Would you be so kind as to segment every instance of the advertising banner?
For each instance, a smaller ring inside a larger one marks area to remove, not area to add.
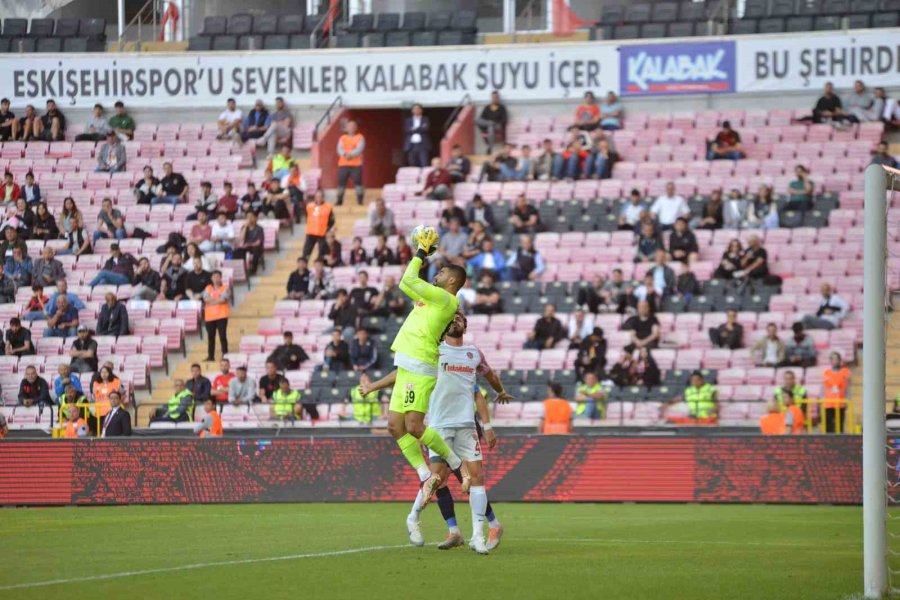
[[[508,100],[536,100],[547,101],[579,97],[588,90],[598,93],[614,88],[618,79],[617,48],[610,44],[569,44],[556,46],[491,47],[487,46],[423,49],[334,50],[322,51],[158,54],[30,55],[27,60],[15,55],[0,55],[0,88],[16,107],[53,98],[63,107],[89,107],[98,102],[108,106],[118,99],[133,107],[222,106],[228,97],[234,97],[240,106],[250,106],[258,97],[270,101],[280,95],[291,105],[328,105],[339,95],[346,105],[397,107],[403,103],[450,105],[458,103],[467,93],[475,102],[485,102],[495,88]]]
[[[806,33],[787,36],[748,36],[737,41],[737,92],[766,92],[820,90],[826,82],[832,82],[837,89],[850,89],[856,79],[862,80],[868,87],[895,86],[900,82],[900,30],[879,30],[875,29],[823,34]]]
[[[625,45],[620,48],[620,95],[627,96],[727,93],[735,91],[735,44],[731,41],[707,41],[682,43]]]

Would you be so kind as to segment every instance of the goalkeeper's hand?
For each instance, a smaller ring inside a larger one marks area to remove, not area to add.
[[[439,238],[438,232],[432,227],[424,227],[417,237],[417,242],[420,249],[428,256],[432,255],[437,249]]]

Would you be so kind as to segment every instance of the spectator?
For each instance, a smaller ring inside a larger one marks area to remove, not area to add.
[[[205,213],[208,217],[215,214],[219,199],[217,195],[212,192],[212,184],[208,181],[202,181],[200,184],[200,193],[196,199],[194,204],[195,212],[187,216],[186,220],[191,221],[198,220],[199,213]]]
[[[36,139],[47,141],[63,141],[65,137],[66,121],[64,116],[58,108],[54,100],[51,99],[46,101],[46,113],[33,122],[33,134]]]
[[[588,370],[584,375],[583,382],[578,384],[576,388],[575,399],[577,405],[575,411],[575,418],[579,417],[594,420],[598,420],[604,418],[605,412],[605,406],[607,394],[600,384],[596,374]]]
[[[703,203],[701,215],[696,222],[695,228],[710,230],[714,230],[721,229],[725,223],[724,206],[722,199],[722,192],[719,188],[712,191],[708,199]],[[746,203],[744,203],[743,210],[738,210],[729,214],[729,228],[738,228],[740,223],[746,218]]]
[[[476,314],[483,314],[488,315],[495,314],[499,314],[503,312],[503,300],[498,289],[495,285],[495,278],[491,271],[483,270],[479,277],[479,282],[475,292],[475,299],[472,311]]]
[[[133,137],[135,127],[135,123],[131,116],[128,114],[122,101],[117,101],[114,105],[115,114],[108,121],[109,126],[122,142],[130,141]]]
[[[726,120],[722,124],[722,128],[709,145],[707,156],[707,160],[727,159],[734,160],[738,160],[744,157],[744,154],[739,133],[731,128],[730,122]]]
[[[450,172],[442,166],[441,161],[439,157],[434,157],[431,163],[432,168],[425,179],[424,188],[417,194],[432,200],[444,200],[452,198],[453,183]]]
[[[149,301],[153,301],[158,297],[161,290],[161,279],[159,274],[151,268],[149,259],[142,257],[138,263],[138,268],[135,274],[134,283],[135,287],[132,294],[132,298]]]
[[[69,304],[66,296],[62,296],[57,299],[54,312],[48,311],[47,328],[44,332],[44,337],[72,337],[76,335],[76,330],[79,326],[78,311],[75,307]]]
[[[584,94],[584,102],[577,108],[575,118],[575,126],[581,130],[591,131],[600,126],[601,116],[601,112],[600,107],[596,104],[596,99],[593,93],[589,91]]]
[[[240,135],[243,142],[253,139],[257,140],[265,135],[271,121],[269,114],[262,101],[263,100],[257,99],[252,110],[247,114],[242,125]]]
[[[472,221],[469,235],[466,242],[466,245],[463,251],[463,256],[467,261],[477,256],[481,253],[481,248],[484,241],[492,238],[485,230],[484,225],[479,221]]]
[[[732,239],[729,243],[723,255],[719,265],[714,273],[714,277],[720,279],[730,280],[736,277],[736,273],[740,273],[741,263],[741,258],[744,252],[741,244],[738,239]]]
[[[22,196],[8,206],[6,216],[1,227],[12,227],[16,229],[20,237],[24,240],[29,239],[31,230],[34,224],[34,214],[31,208]]]
[[[584,377],[586,373],[593,373],[598,379],[602,376],[607,362],[606,358],[607,344],[602,328],[598,327],[594,327],[588,336],[584,337],[579,344],[578,351],[575,361],[576,376],[580,379]]]
[[[272,179],[266,192],[259,210],[259,214],[281,220],[286,220],[291,217],[287,206],[290,201],[290,197],[287,191],[283,190],[278,179]]]
[[[32,284],[32,294],[23,312],[22,318],[26,321],[44,320],[47,317],[44,311],[46,306],[49,302],[49,297],[44,294],[43,289],[43,285],[39,284]]]
[[[632,189],[629,196],[629,200],[623,203],[619,212],[618,221],[618,230],[635,231],[640,221],[641,214],[648,209],[641,196],[638,189]]]
[[[413,251],[404,235],[397,235],[397,246],[395,252],[395,254],[398,264],[407,264],[412,259]]]
[[[547,397],[542,403],[543,413],[539,427],[539,431],[546,435],[571,433],[573,413],[570,403],[566,400],[562,398],[562,386],[557,382],[552,382],[548,384]]]
[[[330,230],[326,235],[322,254],[324,258],[326,265],[331,268],[344,266],[343,260],[342,245],[337,239],[334,230]]]
[[[230,312],[229,304],[231,297],[229,287],[223,282],[221,270],[214,270],[211,275],[211,281],[204,291],[202,297],[204,305],[204,319],[207,333],[208,351],[207,362],[215,361],[215,337],[218,333],[223,356],[228,353],[227,329]]]
[[[268,360],[265,365],[265,374],[260,378],[258,396],[261,402],[268,403],[272,401],[273,394],[279,389],[281,382],[286,378],[278,372],[276,365]]]
[[[786,207],[787,210],[797,210],[802,211],[811,210],[813,205],[814,187],[814,183],[809,177],[809,171],[802,165],[797,165],[795,168],[796,179],[790,182],[788,188],[788,201]]]
[[[778,410],[784,409],[785,429],[787,434],[801,434],[805,432],[806,424],[806,416],[802,409],[796,405],[794,397],[792,393],[786,391],[783,395],[783,404],[780,406],[776,404]]]
[[[326,369],[337,372],[351,370],[349,347],[346,341],[343,340],[340,330],[334,329],[331,334],[331,339],[324,351],[324,357],[323,362]]]
[[[139,205],[153,205],[153,201],[159,196],[163,194],[162,188],[159,179],[154,176],[152,167],[146,165],[143,170],[144,177],[137,183],[134,189],[134,194]]]
[[[528,235],[522,235],[520,238],[520,247],[510,253],[506,264],[512,281],[534,281],[539,280],[545,269],[544,259],[534,246],[533,237]]]
[[[56,221],[45,202],[40,202],[37,206],[35,214],[34,223],[31,233],[32,239],[48,241],[59,239],[59,230]]]
[[[335,329],[341,331],[344,338],[349,339],[353,336],[358,324],[358,310],[355,304],[350,301],[349,295],[345,289],[340,289],[337,293],[336,299],[327,317],[332,320]]]
[[[362,245],[362,238],[358,236],[354,236],[351,246],[349,257],[349,266],[360,266],[368,264],[368,255],[365,249]]]
[[[372,253],[372,257],[370,261],[372,265],[382,266],[398,264],[396,260],[393,252],[387,245],[387,239],[385,235],[379,234],[377,237],[376,246]]]
[[[563,159],[561,155],[555,151],[553,141],[548,138],[544,138],[542,145],[542,152],[539,157],[535,160],[534,167],[534,179],[544,181],[555,181],[562,177],[563,167]]]
[[[733,309],[726,310],[726,321],[720,325],[709,329],[709,336],[713,346],[716,348],[726,348],[734,350],[742,348],[744,331],[743,327],[737,320],[737,311]],[[777,360],[777,349],[774,349],[775,357]],[[763,352],[763,356],[768,350],[767,346]]]
[[[11,277],[6,276],[4,270],[0,269],[0,303],[5,304],[11,304],[15,302],[16,292],[16,287],[15,283]]]
[[[655,217],[663,230],[668,230],[674,228],[674,223],[678,217],[686,217],[690,214],[690,210],[684,198],[675,193],[675,184],[671,181],[666,183],[665,190],[665,194],[658,197],[653,204],[650,209],[651,214]]]
[[[111,362],[107,362],[96,372],[92,378],[91,387],[91,392],[94,402],[91,412],[96,414],[98,418],[104,417],[111,409],[111,397],[113,393],[121,394],[124,392],[124,388],[119,378],[114,375],[113,370],[113,366]]]
[[[49,392],[49,388],[47,382],[37,374],[37,370],[34,366],[30,365],[25,368],[25,376],[20,383],[18,395],[18,405],[28,407],[36,405],[40,406],[42,411],[44,406],[52,406],[52,401]]]
[[[649,305],[651,314],[654,314],[660,310],[662,302],[662,298],[665,288],[657,286],[653,273],[648,270],[640,284],[633,288],[630,294],[625,296],[624,306],[622,308],[624,313],[631,314],[635,314],[639,302],[646,301]]]
[[[824,282],[821,286],[821,298],[818,310],[815,315],[805,315],[802,320],[803,325],[805,329],[824,329],[828,330],[840,328],[841,324],[849,309],[847,303],[839,296],[833,292],[831,285]]]
[[[82,310],[87,307],[76,294],[69,292],[66,279],[62,278],[56,282],[57,290],[51,298],[47,306],[47,310],[48,314],[55,312],[57,302],[60,298],[65,297],[70,305],[74,306],[78,310]]]
[[[804,367],[814,366],[817,361],[817,353],[814,341],[811,336],[805,334],[804,328],[802,322],[795,322],[792,326],[793,335],[788,341],[785,350],[785,361],[789,366]]]
[[[468,261],[468,265],[479,275],[485,272],[489,272],[496,276],[500,281],[505,281],[508,275],[506,262],[502,253],[494,248],[493,240],[489,238],[485,238],[482,243],[482,252]]]
[[[413,104],[411,111],[411,116],[404,121],[404,143],[403,150],[407,158],[407,165],[425,168],[429,163],[431,147],[430,132],[430,121],[428,117],[423,115],[423,108],[421,104]]]
[[[502,175],[502,171],[501,167],[505,166],[509,168],[514,168],[518,162],[512,154],[513,150],[513,145],[509,143],[505,143],[502,150],[490,160],[483,163],[481,169],[478,179],[479,183],[485,180],[494,182],[501,181]]]
[[[490,102],[482,111],[480,116],[476,120],[476,125],[481,132],[483,140],[487,147],[486,153],[491,154],[494,143],[497,141],[498,136],[502,138],[505,137],[505,132],[508,119],[508,114],[505,106],[501,101],[499,93],[497,90],[491,92]]]
[[[211,397],[211,383],[208,378],[202,375],[200,364],[195,363],[191,365],[191,377],[185,383],[185,389],[190,392],[196,402],[202,403]]]
[[[642,222],[636,246],[636,253],[634,261],[636,263],[653,261],[656,255],[659,250],[664,250],[661,237],[652,222]]]
[[[570,342],[570,349],[577,349],[581,344],[582,340],[588,337],[592,333],[594,320],[592,316],[588,317],[583,309],[577,308],[569,317],[567,325],[567,336]]]
[[[310,277],[309,293],[309,297],[315,299],[326,299],[331,298],[334,293],[334,281],[331,272],[325,269],[324,261],[320,256],[314,263],[313,271]]]
[[[105,303],[100,309],[97,327],[97,334],[117,337],[129,335],[129,317],[125,304],[119,301],[116,295],[111,292],[105,294]]]
[[[480,224],[485,232],[491,232],[495,227],[495,220],[493,211],[490,205],[486,204],[480,194],[476,194],[473,198],[472,202],[468,208],[465,220],[460,222],[467,222],[471,228],[476,222]]]
[[[37,138],[36,130],[37,130],[39,120],[35,107],[29,104],[30,105],[26,105],[24,115],[18,120],[18,128],[21,132],[21,136],[20,139],[27,142]]]
[[[187,241],[197,245],[203,250],[212,250],[213,246],[210,240],[212,232],[212,227],[210,226],[206,212],[202,211],[196,214],[197,219],[194,225],[192,225]]]
[[[339,139],[337,144],[338,164],[337,176],[338,180],[337,199],[336,204],[340,207],[343,203],[343,199],[348,180],[352,179],[355,185],[357,204],[362,206],[364,197],[364,188],[362,175],[363,165],[363,155],[365,148],[365,138],[359,131],[355,120],[347,120],[345,133]]]
[[[614,92],[610,91],[607,94],[605,103],[601,107],[601,118],[600,125],[603,130],[614,131],[622,128],[622,124],[623,110],[620,102]]]
[[[661,335],[659,322],[652,312],[650,303],[646,300],[639,300],[636,306],[637,314],[628,318],[623,324],[622,329],[631,333],[630,338],[630,343],[624,348],[630,352],[645,347],[650,348],[654,348],[658,347]]]
[[[295,223],[300,223],[302,212],[305,206],[304,199],[306,188],[306,183],[300,173],[299,163],[295,162],[291,162],[288,173],[281,178],[280,185],[282,189],[286,190],[289,197],[292,208]],[[236,211],[236,201],[235,203],[235,213]],[[232,213],[230,218],[234,218]]]
[[[806,399],[807,392],[805,387],[797,383],[795,375],[792,370],[786,370],[782,376],[782,385],[775,388],[773,397],[779,409],[784,409],[786,405],[785,399],[788,394],[795,403]],[[803,409],[805,412],[805,404]]]
[[[225,212],[230,221],[234,219],[238,210],[238,198],[233,192],[232,182],[226,181],[223,184],[223,195],[218,198],[218,202],[215,211],[216,215],[220,212]]]
[[[111,198],[103,198],[101,209],[98,213],[97,226],[92,236],[92,241],[94,245],[100,239],[112,239],[121,240],[125,238],[127,234],[124,226],[122,213],[117,209],[113,207]]]
[[[395,235],[397,231],[395,221],[395,217],[393,211],[387,207],[383,198],[379,197],[374,203],[374,208],[371,213],[370,218],[370,222],[369,235]]]
[[[878,144],[876,152],[873,155],[871,163],[886,166],[892,168],[898,168],[898,161],[888,153],[888,145],[886,141],[882,141]]]
[[[647,274],[651,275],[653,279],[653,287],[657,290],[660,295],[668,295],[673,294],[676,286],[676,279],[675,274],[672,268],[668,266],[668,254],[661,249],[656,252],[654,259],[654,265],[648,269]]]
[[[131,416],[122,405],[122,399],[119,392],[112,392],[109,398],[110,402],[109,411],[104,418],[100,433],[100,437],[128,437],[132,435]]]
[[[59,414],[60,422],[63,418],[67,419],[64,437],[67,439],[73,439],[89,437],[90,433],[86,420],[83,418],[80,410],[75,409],[66,411],[60,410]],[[78,400],[75,400],[76,395],[80,395],[73,387],[69,386],[72,390],[71,393],[73,396],[73,403],[77,403]]]
[[[459,306],[458,310],[467,315],[472,313],[476,298],[476,291],[474,287],[473,277],[468,277],[462,288],[458,291],[456,296],[459,301]]]
[[[674,229],[669,238],[669,252],[673,260],[687,264],[692,264],[699,258],[699,246],[695,235],[688,227],[687,219],[683,217],[679,217],[675,222]]]
[[[815,123],[820,123],[833,121],[836,122],[842,121],[847,118],[843,111],[841,99],[834,92],[832,82],[827,82],[824,86],[824,90],[823,94],[817,101],[811,115],[797,120],[802,121],[811,121]]]
[[[282,378],[279,382],[279,387],[274,391],[272,396],[271,417],[279,420],[289,419],[294,420],[295,418],[302,419],[301,393],[296,390],[291,390],[289,380]]]
[[[501,181],[527,181],[534,178],[533,170],[534,166],[531,156],[531,147],[525,143],[521,149],[519,158],[515,160],[515,164],[511,165],[507,162],[504,162],[499,165]]]
[[[514,232],[520,234],[526,233],[531,234],[538,233],[541,229],[541,224],[538,211],[533,205],[529,204],[524,194],[520,194],[517,199],[515,206],[510,217],[510,222],[513,226]]]
[[[22,327],[20,319],[16,317],[12,317],[9,322],[9,327],[5,334],[5,354],[8,356],[15,356],[19,357],[33,355],[35,354],[35,348],[32,342],[30,330]]]
[[[183,260],[181,254],[175,253],[171,255],[171,259],[162,272],[160,292],[166,300],[178,301],[184,298],[186,294],[185,283],[185,277],[187,272],[183,265]]]
[[[440,234],[443,235],[450,227],[450,221],[456,218],[463,229],[467,226],[467,221],[466,212],[460,207],[456,206],[454,199],[452,197],[444,200],[444,207],[440,215],[440,220],[438,228]]]
[[[372,301],[372,305],[375,307],[370,314],[385,317],[406,315],[409,308],[409,304],[407,296],[400,290],[393,276],[386,276],[384,280],[383,289]]]
[[[853,91],[847,101],[846,111],[848,120],[854,123],[865,122],[871,122],[880,120],[884,109],[884,103],[883,99],[879,102],[873,93],[868,90],[862,81],[858,80],[854,82]]]
[[[230,380],[228,386],[228,403],[234,406],[247,405],[248,408],[251,404],[261,401],[256,393],[257,389],[254,381],[247,376],[247,368],[240,364],[237,368],[235,377]]]
[[[106,141],[102,146],[97,154],[97,163],[96,172],[107,172],[112,173],[124,171],[126,167],[126,152],[124,147],[115,131],[109,131],[106,135]]]
[[[851,372],[843,363],[841,356],[838,352],[831,352],[830,357],[830,366],[823,371],[825,427],[826,433],[842,433],[846,431],[844,424]]]
[[[268,164],[267,170],[271,172],[271,176],[267,177],[267,181],[278,180],[280,184],[283,179],[290,174],[290,170],[296,163],[292,155],[292,148],[291,144],[287,143],[281,146],[279,152],[273,155]]]
[[[256,215],[251,213],[246,216],[245,221],[240,231],[232,254],[234,259],[246,260],[248,275],[252,276],[256,274],[262,261],[265,241],[265,234],[262,228],[258,225]]]
[[[258,215],[262,206],[263,201],[254,183],[251,182],[247,184],[247,192],[240,198],[238,213],[237,217],[244,217],[251,213]]]
[[[99,272],[90,283],[92,288],[98,285],[115,285],[119,286],[130,285],[134,277],[134,268],[137,262],[131,254],[122,254],[118,243],[114,243],[110,245],[111,256],[105,263],[102,271]]]
[[[180,379],[173,380],[174,393],[165,406],[159,407],[150,422],[164,421],[175,422],[189,421],[191,417],[190,413],[195,402],[190,390],[186,389],[184,380]]]
[[[784,363],[786,356],[786,346],[779,337],[777,327],[773,322],[766,325],[766,336],[757,341],[751,348],[751,355],[756,365],[762,367],[775,367]]]
[[[94,372],[98,370],[98,343],[91,337],[91,332],[88,327],[82,324],[77,326],[77,338],[73,343],[69,353],[71,357],[70,367],[73,372],[82,373]],[[63,300],[64,299],[60,299],[60,304]]]
[[[734,273],[735,278],[748,278],[751,280],[768,280],[770,277],[767,259],[767,251],[762,247],[760,237],[753,234],[748,240],[748,246],[741,255],[740,271]]]
[[[216,400],[209,397],[203,405],[205,414],[202,419],[194,424],[193,430],[200,438],[219,437],[223,436],[223,428],[221,418],[216,406]]]
[[[221,140],[234,138],[239,139],[243,117],[243,112],[236,106],[236,102],[234,98],[229,98],[226,102],[226,108],[220,114],[217,121],[218,132],[217,139]]]
[[[309,359],[309,357],[302,347],[294,343],[293,333],[289,331],[283,332],[283,344],[277,346],[267,360],[274,363],[279,371],[288,371],[300,369],[302,363]]]
[[[273,155],[276,147],[279,142],[288,144],[289,147],[292,142],[293,130],[293,118],[282,97],[276,97],[275,102],[275,111],[271,113],[264,134],[257,140],[256,144],[258,147],[267,146],[268,154]]]
[[[352,420],[359,423],[366,424],[371,424],[373,419],[381,417],[381,412],[378,393],[373,391],[363,395],[360,389],[364,389],[372,382],[367,373],[364,372],[360,374],[360,385],[350,388],[350,400],[352,415],[346,415],[346,404],[342,409],[342,413],[338,418],[343,421]],[[386,394],[383,398],[387,398]]]
[[[378,362],[377,346],[374,341],[369,338],[369,331],[365,328],[360,328],[356,330],[356,335],[349,345],[349,352],[351,364],[353,370],[360,373],[376,366]]]
[[[574,126],[569,129],[569,138],[566,144],[566,149],[561,153],[563,164],[563,174],[567,180],[575,180],[585,173],[585,166],[590,153],[586,143],[585,137],[577,127]]]
[[[290,274],[287,284],[287,299],[301,300],[309,294],[310,272],[308,268],[308,260],[302,256],[297,259],[297,269]]]
[[[358,284],[349,292],[349,300],[356,308],[360,316],[366,316],[374,307],[374,299],[378,294],[378,290],[374,287],[369,285],[368,276],[368,271],[362,270],[357,273]]]
[[[430,257],[431,264],[429,270],[429,279],[433,278],[441,267],[452,263],[457,264],[463,262],[463,254],[467,244],[467,235],[462,231],[459,219],[454,217],[449,220],[449,229],[443,233],[440,239],[437,252]]]
[[[10,106],[10,102],[8,98],[3,98],[0,102],[0,142],[13,141],[18,138],[18,122],[14,113],[9,110]]]
[[[701,294],[702,289],[696,275],[690,271],[689,266],[683,263],[678,266],[679,272],[676,278],[675,288],[671,293],[679,295],[683,297],[685,301],[689,303],[693,296]]]
[[[560,341],[566,338],[567,332],[565,328],[556,316],[556,309],[555,305],[551,303],[547,303],[544,307],[543,316],[536,322],[532,331],[528,333],[528,337],[524,348],[537,349],[552,349]]]
[[[670,416],[667,420],[672,423],[685,424],[705,424],[709,425],[718,423],[718,400],[716,387],[706,382],[701,371],[694,371],[690,378],[690,384],[685,390],[681,398],[676,399],[676,403],[679,399],[687,405],[687,416]]]
[[[21,189],[19,185],[15,183],[13,174],[7,170],[4,174],[4,182],[2,186],[0,186],[0,202],[5,202],[7,203],[16,201],[21,195]]]
[[[12,281],[16,289],[25,286],[31,286],[33,266],[30,257],[22,252],[21,248],[15,246],[11,257],[7,257],[4,266],[5,275]]]
[[[612,149],[611,138],[609,138],[600,130],[595,130],[593,135],[596,140],[591,155],[586,158],[585,171],[585,176],[595,179],[607,179],[611,177],[612,169],[614,165],[618,160],[618,154]]]
[[[160,181],[160,190],[158,194],[151,199],[151,205],[168,204],[175,206],[178,204],[187,202],[189,186],[182,174],[173,171],[173,167],[171,162],[164,162],[163,167],[164,176]]]
[[[35,175],[30,171],[25,174],[25,182],[20,189],[20,198],[24,200],[29,208],[41,202],[42,198],[40,187],[35,181]]]
[[[576,297],[576,305],[582,309],[594,314],[601,312],[601,305],[605,304],[605,298],[603,291],[606,282],[602,275],[595,275],[591,285],[584,284],[579,287]],[[615,269],[619,274],[621,278],[621,269]]]
[[[211,251],[229,253],[233,251],[235,240],[235,233],[233,223],[228,220],[226,213],[220,212],[211,226],[210,237],[209,241],[201,244],[200,249],[204,251]]]
[[[100,103],[94,105],[91,117],[89,117],[84,127],[83,133],[75,135],[75,141],[89,141],[98,142],[104,140],[109,132],[112,131],[104,115],[104,108]]]
[[[319,247],[319,258],[324,255],[324,239],[327,232],[334,227],[334,217],[331,205],[325,201],[324,191],[320,189],[315,192],[313,202],[307,204],[306,209],[307,215],[306,236],[302,256],[309,258],[313,248]]]
[[[453,184],[466,181],[471,171],[471,162],[463,153],[460,144],[454,144],[451,149],[451,155],[445,168],[449,172]]]
[[[661,373],[659,368],[648,347],[641,347],[637,353],[637,357],[632,363],[632,374],[634,385],[643,386],[649,388],[654,387],[659,385],[661,380]]]

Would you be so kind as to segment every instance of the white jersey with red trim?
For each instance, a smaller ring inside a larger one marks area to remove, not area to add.
[[[452,346],[443,341],[439,347],[438,370],[437,382],[429,400],[428,425],[435,428],[462,428],[475,426],[473,403],[475,386],[478,375],[484,375],[490,369],[481,351],[475,345]]]

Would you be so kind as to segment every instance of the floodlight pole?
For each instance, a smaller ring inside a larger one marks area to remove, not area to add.
[[[885,319],[886,207],[886,173],[880,165],[871,165],[865,170],[864,247],[863,409],[863,451],[864,593],[866,598],[882,599],[887,591],[886,505],[886,469],[885,382]]]

